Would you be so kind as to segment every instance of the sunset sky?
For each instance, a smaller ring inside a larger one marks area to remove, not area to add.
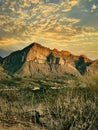
[[[60,50],[64,50],[71,51],[72,53],[77,55],[84,54],[93,59],[98,59],[98,0],[0,0],[0,54],[1,56],[5,56],[9,54],[10,52],[21,49],[30,44],[31,43],[36,42],[41,44],[47,47],[53,48],[57,48]]]

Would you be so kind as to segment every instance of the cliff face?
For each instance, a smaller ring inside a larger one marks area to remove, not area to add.
[[[37,63],[45,63],[47,59],[48,54],[49,56],[50,50],[50,49],[42,46],[36,43],[34,43],[30,49],[27,55],[26,60],[27,61],[33,61]]]
[[[66,72],[73,74],[75,74],[79,75],[79,73],[81,74],[85,74],[87,71],[87,67],[91,65],[92,63],[93,62],[86,57],[84,56],[75,56],[70,53],[71,52],[65,51],[59,51],[56,49],[54,49],[52,50],[41,45],[36,43],[34,43],[21,50],[11,53],[10,55],[3,59],[3,63],[2,64],[5,70],[12,74],[26,75],[43,74],[48,74],[53,73],[64,74]]]

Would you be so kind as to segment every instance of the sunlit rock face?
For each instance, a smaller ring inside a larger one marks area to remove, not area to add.
[[[65,60],[61,57],[60,56],[60,60],[59,64],[64,65],[65,64]]]
[[[98,74],[98,60],[96,60],[92,62],[90,66],[87,66],[87,72],[89,73],[96,74],[94,73]]]
[[[49,56],[50,50],[50,49],[44,47],[36,43],[34,43],[30,49],[27,55],[26,61],[33,61],[37,63],[45,63],[47,59],[48,54]]]
[[[37,63],[42,63],[40,64],[45,63],[48,61],[50,64],[59,64],[64,65],[65,62],[61,55],[61,52],[60,52],[56,49],[51,50],[48,48],[42,46],[36,43],[34,43],[30,49],[27,55],[26,61],[33,61]]]
[[[62,49],[61,54],[65,56],[70,56],[72,54],[70,52],[63,50]]]

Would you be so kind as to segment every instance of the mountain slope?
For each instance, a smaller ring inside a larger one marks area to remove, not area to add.
[[[1,63],[2,65],[3,59],[0,55],[0,65]]]
[[[32,44],[27,47],[21,50],[16,51],[12,53],[8,56],[3,59],[3,64],[4,70],[5,68],[8,72],[12,74],[16,72],[23,64],[26,60],[27,55],[29,51],[32,46]]]
[[[10,74],[17,74],[21,76],[28,76],[38,74],[46,75],[51,74],[63,74],[66,72],[68,73],[77,75],[84,74],[87,72],[87,67],[91,65],[93,62],[93,61],[89,59],[85,56],[84,55],[80,56],[75,56],[70,53],[70,52],[62,50],[62,51],[55,49],[52,50],[37,43],[32,43],[32,44],[23,49],[12,53],[8,56],[3,59],[2,65],[6,71],[7,70]]]
[[[0,66],[0,82],[2,79],[6,79],[7,77],[7,80],[9,76],[10,77],[1,65]]]

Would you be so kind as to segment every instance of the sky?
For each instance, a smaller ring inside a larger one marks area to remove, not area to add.
[[[0,0],[0,55],[4,57],[13,51],[22,49],[23,48],[34,42],[40,43],[42,45],[51,48],[51,49],[56,48],[60,50],[66,50],[76,55],[80,55],[83,54],[92,59],[98,59],[98,0]]]

